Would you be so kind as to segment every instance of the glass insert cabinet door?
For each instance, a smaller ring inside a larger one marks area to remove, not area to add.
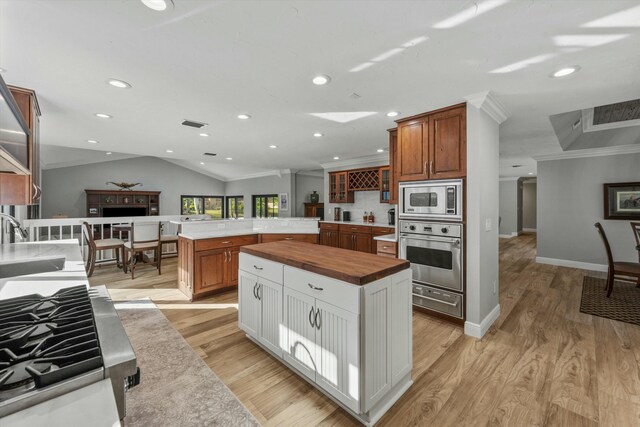
[[[220,219],[224,218],[224,196],[183,196],[181,198],[181,215],[209,215],[214,219]]]

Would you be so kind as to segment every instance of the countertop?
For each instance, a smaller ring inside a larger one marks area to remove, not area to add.
[[[357,285],[365,285],[369,283],[409,268],[410,265],[408,261],[379,256],[372,254],[296,241],[279,241],[275,242],[244,246],[240,247],[241,252],[266,259],[325,276]]]
[[[388,235],[376,236],[375,235],[374,240],[384,241],[389,242],[397,242],[397,236],[394,234],[386,234]]]
[[[76,239],[67,239],[54,241],[27,243],[20,243],[0,245],[0,258],[4,261],[16,260],[43,256],[64,255],[66,259],[64,269],[59,271],[20,276],[0,279],[0,299],[4,299],[37,293],[44,296],[53,294],[60,289],[73,286],[83,285],[88,288],[89,284],[86,274],[80,247]]]
[[[197,240],[224,237],[229,237],[243,235],[272,234],[319,234],[319,228],[312,231],[308,230],[263,230],[259,231],[243,229],[238,230],[211,231],[180,233],[177,235],[191,240]]]
[[[376,227],[380,227],[395,228],[395,225],[390,225],[386,222],[373,222],[375,223],[363,222],[362,220],[346,221],[325,220],[321,220],[320,223],[330,223],[350,225],[372,226]]]

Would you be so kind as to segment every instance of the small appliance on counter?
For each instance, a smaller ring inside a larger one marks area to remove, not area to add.
[[[341,219],[341,208],[339,207],[335,207],[334,210],[334,221],[340,221]]]
[[[388,224],[391,225],[395,225],[395,212],[396,214],[395,208],[392,208],[388,210]]]
[[[343,214],[343,219],[341,219],[345,222],[350,222],[351,220],[351,212],[349,211],[344,211]]]

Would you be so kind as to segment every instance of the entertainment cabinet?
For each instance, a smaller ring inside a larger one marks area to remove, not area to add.
[[[93,190],[85,189],[87,206],[86,217],[110,217],[143,216],[155,216],[159,215],[159,199],[160,191],[141,191],[113,190]]]

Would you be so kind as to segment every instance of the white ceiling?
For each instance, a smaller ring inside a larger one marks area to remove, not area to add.
[[[7,69],[3,76],[7,83],[36,89],[42,110],[42,144],[94,150],[98,159],[105,151],[163,157],[227,180],[274,169],[316,169],[336,156],[345,159],[376,154],[376,149],[388,146],[386,129],[395,125],[384,113],[397,109],[404,117],[463,101],[465,96],[491,89],[512,116],[501,126],[501,176],[535,174],[535,163],[530,156],[562,151],[548,117],[556,114],[640,97],[640,8],[637,1],[528,1],[484,0],[466,22],[447,28],[448,19],[475,6],[472,1],[216,1],[174,0],[175,9],[154,13],[137,0],[13,0],[0,0],[0,67]],[[337,123],[310,114],[329,112],[376,112],[348,123]],[[207,122],[208,139],[198,136],[199,131],[179,125],[183,118]],[[565,65],[581,65],[581,71],[567,78],[551,79],[549,74]],[[106,78],[119,78],[132,84],[132,89],[118,90],[105,84]],[[333,79],[327,86],[315,86],[310,81],[316,74],[327,74]],[[92,116],[96,111],[114,115],[107,121]],[[366,62],[374,64],[357,72],[348,71]],[[206,151],[219,153],[214,160],[201,156]],[[249,113],[252,120],[237,120],[238,113]],[[87,138],[100,140],[98,145],[87,144]],[[313,138],[314,131],[326,134],[321,138]]]

